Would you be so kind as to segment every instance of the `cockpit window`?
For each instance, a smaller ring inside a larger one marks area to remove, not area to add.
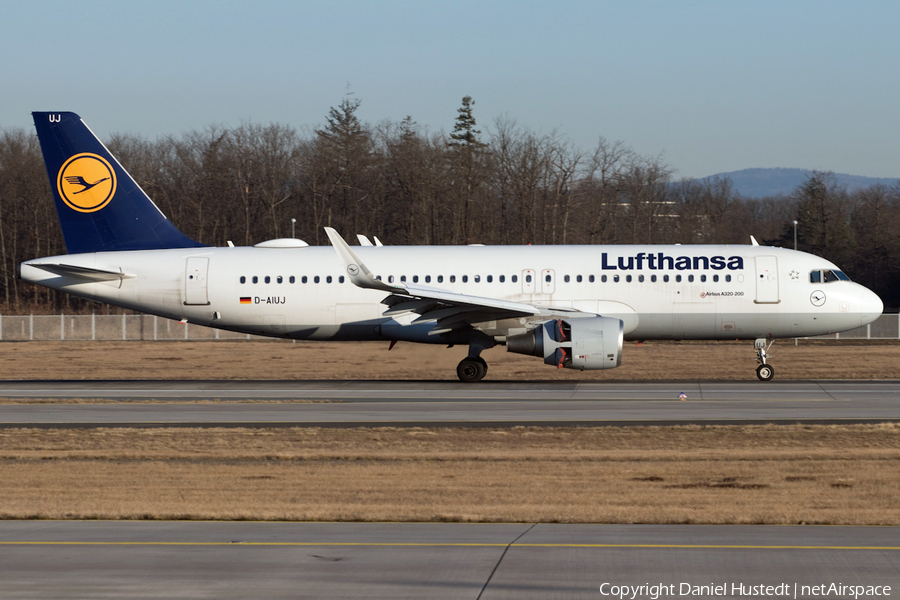
[[[825,269],[826,270],[815,270],[810,272],[810,283],[825,283],[837,281],[850,281],[849,277],[841,271]]]

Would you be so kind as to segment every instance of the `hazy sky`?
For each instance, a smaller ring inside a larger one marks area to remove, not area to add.
[[[600,136],[623,141],[645,155],[661,154],[680,176],[696,177],[751,167],[800,167],[879,177],[900,177],[900,3],[808,0],[765,2],[462,1],[193,2],[188,0],[50,2],[5,0],[0,3],[0,127],[31,127],[31,110],[69,110],[79,113],[101,138],[113,132],[139,134],[149,138],[201,129],[211,124],[284,123],[300,128],[321,126],[330,106],[338,106],[348,87],[363,102],[358,114],[363,121],[399,120],[408,115],[431,131],[450,130],[464,94],[473,96],[478,126],[486,133],[503,114],[534,131],[562,133],[584,150],[592,150]]]

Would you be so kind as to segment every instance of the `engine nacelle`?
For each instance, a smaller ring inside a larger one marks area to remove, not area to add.
[[[528,333],[507,337],[507,351],[542,357],[545,363],[564,368],[596,370],[614,368],[620,366],[623,346],[624,325],[622,320],[608,317],[592,317],[588,318],[560,319],[544,322]]]

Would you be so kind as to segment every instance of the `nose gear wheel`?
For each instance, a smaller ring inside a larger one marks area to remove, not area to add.
[[[767,344],[766,338],[759,338],[755,340],[755,347],[757,355],[756,361],[760,363],[756,370],[757,376],[761,381],[771,381],[774,377],[775,371],[773,366],[766,363],[769,357],[768,350],[774,342],[773,340]]]

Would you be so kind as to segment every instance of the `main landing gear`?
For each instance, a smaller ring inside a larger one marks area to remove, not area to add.
[[[768,350],[774,342],[773,340],[767,344],[767,338],[759,338],[755,340],[755,347],[757,354],[757,362],[760,363],[756,371],[758,378],[762,381],[769,381],[773,379],[775,372],[774,367],[766,363],[766,361],[769,357]]]
[[[462,360],[457,367],[457,375],[462,382],[473,383],[480,381],[486,375],[488,368],[486,361],[479,356],[473,358],[469,357]]]
[[[468,357],[462,360],[457,367],[457,373],[458,377],[462,382],[469,383],[475,383],[481,381],[487,372],[488,366],[485,360],[479,356],[481,352],[496,345],[494,339],[481,332],[475,331],[470,338]]]

